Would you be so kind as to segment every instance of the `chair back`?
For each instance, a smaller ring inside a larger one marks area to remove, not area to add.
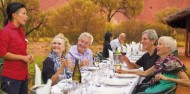
[[[50,80],[52,79],[48,79],[48,82],[44,85],[37,86],[32,88],[31,90],[31,94],[50,94],[52,81]]]
[[[35,75],[35,86],[40,86],[42,84],[41,79],[42,81],[41,76],[41,71],[37,64],[35,64],[35,72],[36,70]]]
[[[35,84],[31,89],[31,94],[50,94],[51,87],[52,81],[50,78],[47,83],[45,85],[41,83],[43,82],[40,80],[42,80],[41,77],[41,71],[37,64],[35,64]]]

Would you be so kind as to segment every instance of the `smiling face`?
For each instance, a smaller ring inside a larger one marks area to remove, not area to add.
[[[84,53],[89,46],[91,42],[91,39],[88,37],[83,37],[79,39],[77,45],[78,49],[77,47],[79,53],[84,54]]]
[[[26,8],[20,8],[17,12],[13,13],[13,22],[14,22],[16,26],[25,25],[27,21],[28,15],[27,17],[27,12]]]
[[[157,50],[157,55],[159,55],[161,57],[168,56],[166,55],[170,54],[170,50],[171,51],[169,47],[165,46],[167,45],[165,44],[164,43],[160,38],[158,41],[158,45],[156,46]]]
[[[63,40],[59,38],[55,38],[52,42],[52,52],[53,50],[56,54],[61,56],[62,52],[65,51],[65,46]]]
[[[148,37],[148,34],[143,34],[141,38],[141,42],[143,47],[143,50],[148,51],[150,51],[148,50],[152,47],[150,46],[154,46],[154,40],[150,40]]]
[[[126,36],[125,33],[121,33],[119,36],[119,38],[118,38],[120,43],[123,44],[125,43]]]

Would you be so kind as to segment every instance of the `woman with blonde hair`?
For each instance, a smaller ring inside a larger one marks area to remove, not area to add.
[[[68,78],[71,77],[71,71],[70,74],[67,73],[73,69],[71,62],[67,56],[67,54],[69,50],[70,46],[69,41],[64,35],[60,33],[61,34],[56,35],[53,39],[52,43],[51,44],[51,51],[49,56],[44,60],[43,64],[43,68],[42,73],[43,81],[46,83],[48,79],[51,79],[53,85],[57,83],[59,79],[59,75],[65,75],[67,79]]]

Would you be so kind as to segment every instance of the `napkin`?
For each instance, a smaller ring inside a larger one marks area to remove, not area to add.
[[[50,78],[47,83],[47,84],[42,87],[37,89],[36,92],[36,94],[50,94],[51,86],[52,82]]]
[[[93,94],[125,94],[123,89],[117,88],[100,88],[96,90]],[[119,89],[121,90],[118,90]]]
[[[35,64],[35,72],[36,70],[35,75],[35,86],[34,84],[33,89],[36,88],[38,89],[34,90],[34,93],[36,90],[36,94],[50,94],[51,86],[52,82],[50,78],[47,83],[48,84],[43,85],[41,81],[41,71],[37,64]]]
[[[37,64],[35,64],[35,72],[36,70],[35,75],[35,86],[40,86],[41,84],[41,71]]]
[[[115,75],[120,78],[133,78],[138,76],[134,74],[120,74],[116,73]]]
[[[109,51],[109,59],[107,60],[112,61],[113,61],[113,52],[111,50],[107,50]]]
[[[104,84],[112,86],[120,86],[129,85],[130,83],[130,81],[126,79],[115,79],[117,78],[113,79],[109,79],[109,78],[105,80],[104,83]]]

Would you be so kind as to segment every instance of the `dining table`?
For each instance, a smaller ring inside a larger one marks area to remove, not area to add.
[[[96,66],[85,67],[84,70],[81,71],[82,77],[82,83],[77,83],[73,81],[72,80],[71,78],[67,79],[62,79],[55,85],[51,87],[51,94],[132,94],[132,93],[135,88],[137,84],[140,84],[143,78],[138,75],[132,74],[119,74],[115,72],[116,68],[115,70],[116,60],[115,61],[114,56],[113,52],[109,50],[109,53],[110,57],[106,60],[104,60],[98,63],[98,67],[97,64],[95,64]],[[146,52],[144,52],[136,50],[132,52],[127,52],[126,56],[127,56],[132,63],[134,63]],[[129,69],[125,63],[121,63],[121,69],[130,71],[130,70],[134,71],[135,70],[143,70],[143,68],[142,67],[138,69]]]
[[[51,90],[51,94],[132,94],[133,91],[135,87],[139,82],[141,78],[140,76],[133,74],[121,74],[115,73],[114,69],[112,68],[111,67],[111,66],[114,67],[109,61],[106,62],[106,64],[104,60],[104,63],[99,63],[99,67],[87,67],[86,66],[87,70],[81,72],[82,76],[82,83],[80,83],[73,85],[73,82],[71,78],[69,79],[63,79],[56,84],[57,85],[52,86]],[[128,69],[126,65],[123,64],[121,68],[125,70],[142,70],[142,68],[138,69]],[[67,91],[66,92],[66,93],[63,92]]]

